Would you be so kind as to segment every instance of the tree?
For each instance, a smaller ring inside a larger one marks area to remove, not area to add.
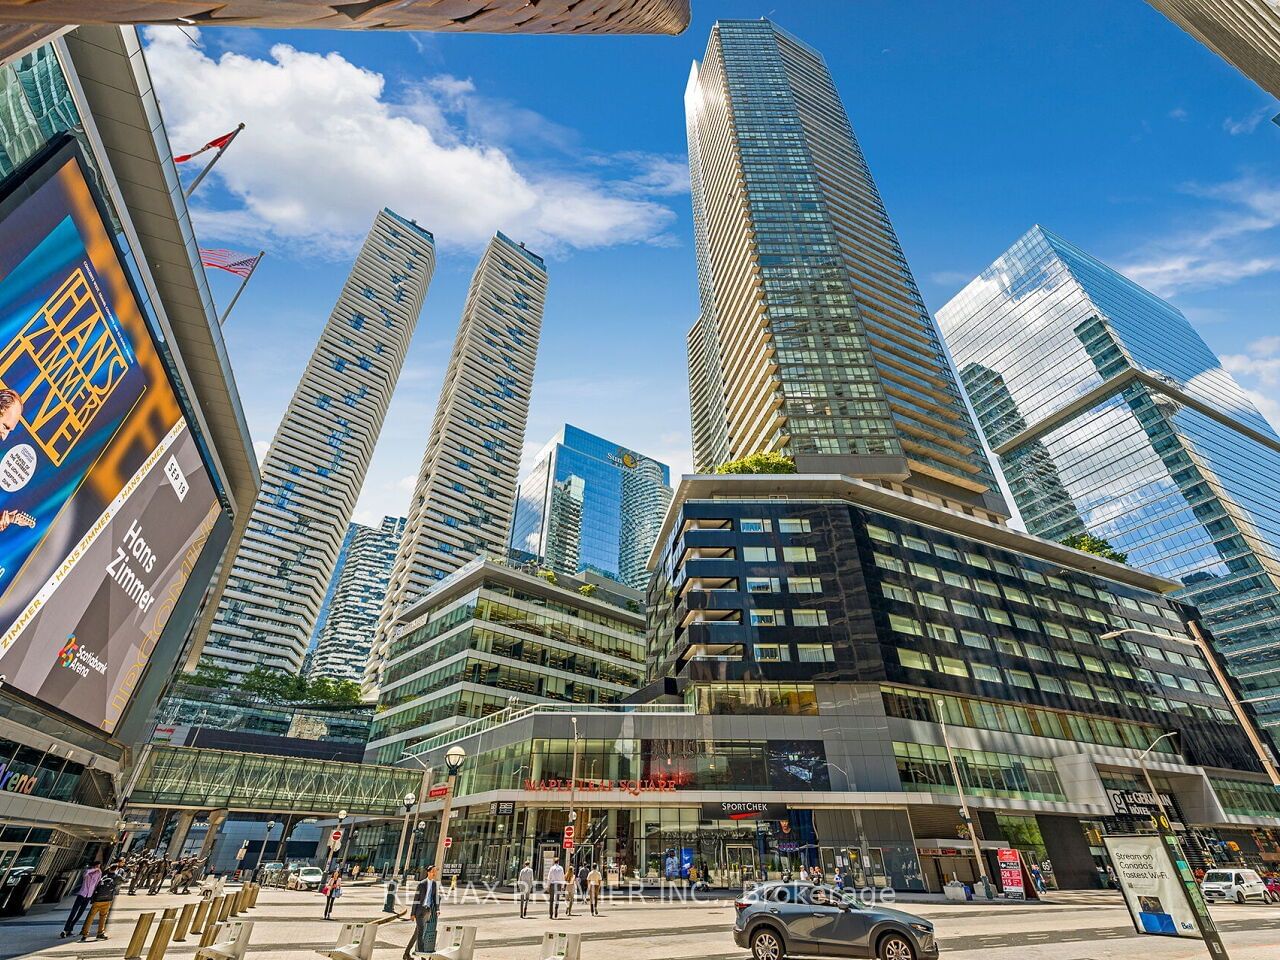
[[[627,610],[633,613],[637,613],[641,612],[641,606],[635,599],[626,599],[625,605]]]
[[[578,587],[578,591],[582,596],[590,598],[594,596],[597,592],[598,588],[596,584],[589,583],[585,583]]]
[[[1128,563],[1128,554],[1114,549],[1108,540],[1085,532],[1071,535],[1060,542],[1069,547],[1120,563]]]
[[[215,688],[220,688],[226,686],[230,678],[230,670],[225,667],[215,665],[207,661],[202,660],[198,663],[195,671],[180,678],[180,682],[186,685]]]
[[[715,472],[719,474],[796,474],[795,460],[777,452],[758,452],[737,460],[728,461],[717,466]]]
[[[542,568],[537,571],[537,576],[543,579],[547,582],[554,585],[557,581],[557,577],[555,571],[547,568]]]

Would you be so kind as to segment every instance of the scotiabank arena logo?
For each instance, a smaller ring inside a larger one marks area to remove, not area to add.
[[[107,664],[81,645],[73,634],[68,636],[67,643],[59,650],[58,658],[61,666],[71,670],[83,677],[88,677],[90,670],[105,676]]]

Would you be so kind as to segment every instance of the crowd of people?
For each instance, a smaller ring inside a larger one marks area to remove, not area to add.
[[[188,894],[192,883],[203,877],[207,861],[197,857],[174,859],[139,854],[119,859],[106,866],[99,860],[86,867],[80,878],[72,905],[59,936],[65,938],[71,936],[83,915],[83,924],[80,930],[80,943],[89,940],[91,927],[96,928],[96,940],[106,940],[110,912],[117,896],[127,884],[127,894],[135,895],[140,891],[153,896],[161,891],[167,880],[169,893]]]

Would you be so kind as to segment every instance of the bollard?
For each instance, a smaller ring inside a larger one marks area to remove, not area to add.
[[[155,912],[144,912],[139,916],[124,955],[125,960],[137,960],[141,958],[146,938],[155,917]]]
[[[163,918],[160,923],[147,955],[147,960],[163,960],[164,955],[173,934],[176,921],[174,918]]]
[[[250,906],[252,907],[256,907],[261,887],[261,883],[255,882],[252,889],[252,896]]]
[[[178,918],[173,935],[173,942],[185,942],[187,934],[190,929],[193,916],[197,904],[193,902],[188,902],[182,906],[181,912]]]
[[[166,920],[176,919],[178,911],[178,908],[174,907],[164,909],[161,917],[161,921]]]
[[[243,884],[235,896],[231,915],[236,916],[246,911],[245,902],[248,890],[247,886]]]
[[[195,934],[201,934],[207,921],[212,899],[202,899],[195,904],[195,915],[194,920],[191,925],[191,932]]]
[[[223,928],[223,924],[215,922],[210,922],[206,927],[205,931],[201,939],[199,946],[204,947],[216,942],[217,937]]]
[[[222,902],[218,917],[219,922],[225,923],[230,918],[234,905],[234,895],[228,894],[222,898]]]
[[[221,921],[220,915],[223,897],[213,897],[210,901],[210,906],[207,917],[205,929]]]

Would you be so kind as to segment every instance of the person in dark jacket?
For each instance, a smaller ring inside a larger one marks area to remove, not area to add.
[[[413,954],[432,954],[436,948],[438,918],[441,894],[435,866],[430,866],[427,871],[426,879],[420,882],[416,891],[412,909],[412,913],[415,923],[415,929],[405,948],[404,960],[410,960]]]
[[[91,926],[96,918],[97,924],[97,940],[108,940],[107,931],[108,917],[120,884],[120,876],[117,863],[101,875],[92,895],[88,913],[85,918],[81,933],[80,943],[89,940],[89,933]]]

